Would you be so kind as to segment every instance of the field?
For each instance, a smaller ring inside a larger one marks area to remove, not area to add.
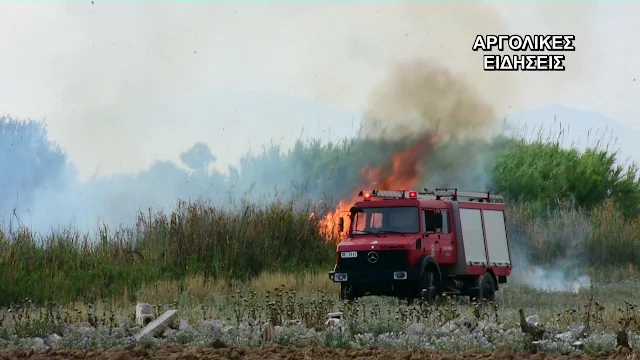
[[[508,201],[508,230],[515,269],[508,285],[501,288],[495,304],[471,304],[468,299],[441,298],[434,304],[419,304],[409,307],[394,299],[370,297],[351,304],[338,303],[337,286],[329,281],[327,273],[334,264],[337,234],[324,234],[325,213],[314,212],[319,197],[255,202],[249,197],[223,205],[205,200],[179,201],[169,212],[155,211],[139,212],[133,227],[101,227],[96,233],[84,233],[72,227],[38,234],[27,226],[11,224],[0,231],[0,358],[23,358],[33,355],[42,358],[234,358],[490,358],[542,358],[548,354],[627,358],[631,351],[617,346],[618,330],[626,329],[632,349],[640,344],[640,310],[636,308],[640,292],[637,260],[640,256],[640,188],[635,167],[622,168],[611,153],[592,149],[584,153],[560,148],[556,143],[511,140],[498,144],[475,144],[479,152],[493,148],[492,189],[504,193]],[[301,145],[286,155],[261,154],[247,162],[251,165],[281,163],[285,170],[301,164],[313,164],[310,173],[320,179],[314,186],[316,195],[336,187],[337,180],[318,175],[349,168],[362,161],[346,153],[409,153],[417,148],[356,140],[339,145]],[[140,329],[133,322],[136,302],[153,303],[158,316],[168,309],[177,309],[178,315],[170,327],[153,337],[134,338]],[[423,176],[411,173],[403,179],[412,185]],[[443,160],[452,149],[439,149],[434,158]],[[535,338],[527,334],[532,326],[544,330]],[[342,313],[339,320],[327,319],[332,312]],[[354,196],[334,193],[340,200]],[[521,322],[519,309],[526,319]]]
[[[183,291],[177,282],[162,282],[143,287],[138,294],[140,299],[154,304],[156,315],[173,308],[178,310],[178,317],[169,328],[156,337],[146,336],[137,341],[132,337],[141,329],[133,323],[135,302],[125,304],[126,300],[90,303],[54,304],[38,307],[26,300],[21,306],[3,312],[0,347],[9,349],[3,355],[25,356],[31,347],[35,350],[50,346],[47,356],[53,358],[67,354],[100,354],[105,358],[128,356],[158,357],[194,354],[224,358],[272,358],[295,356],[318,358],[420,358],[424,354],[460,357],[464,355],[499,353],[494,358],[506,358],[513,353],[579,354],[604,357],[615,354],[617,333],[623,321],[628,320],[631,347],[640,346],[640,337],[634,334],[640,329],[640,311],[626,300],[640,298],[638,282],[597,285],[574,292],[546,292],[515,285],[505,286],[500,292],[495,304],[471,304],[468,299],[442,298],[434,304],[417,304],[410,307],[392,298],[365,298],[355,303],[338,303],[336,287],[328,281],[326,274],[311,274],[304,277],[265,274],[240,288],[227,288],[224,283],[197,278],[189,278]],[[544,336],[535,342],[521,330],[518,312],[520,308],[544,329]],[[342,312],[342,320],[327,320],[327,314],[338,311]],[[270,284],[283,283],[270,289]]]

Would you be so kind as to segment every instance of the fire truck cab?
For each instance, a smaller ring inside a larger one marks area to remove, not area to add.
[[[424,191],[384,191],[380,190],[360,191],[362,198],[351,207],[349,215],[350,222],[347,237],[337,245],[335,269],[329,273],[331,280],[341,284],[340,300],[348,300],[368,295],[394,296],[412,301],[418,297],[429,301],[444,293],[479,299],[494,300],[498,285],[506,283],[512,269],[506,226],[505,206],[501,196],[483,192],[459,191],[455,189],[424,189]],[[344,217],[339,222],[340,233],[344,231]]]

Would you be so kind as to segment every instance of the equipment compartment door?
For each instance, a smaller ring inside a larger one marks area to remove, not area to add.
[[[465,258],[468,265],[486,265],[487,263],[483,225],[481,217],[481,210],[477,209],[460,209],[460,217],[464,247]]]
[[[495,266],[509,266],[511,263],[509,254],[506,230],[504,218],[504,214],[502,211],[488,210],[483,210],[483,212],[489,257],[489,262]]]
[[[437,229],[439,239],[440,255],[439,262],[443,264],[456,263],[456,256],[453,245],[452,228],[451,211],[443,209],[438,211],[442,217],[442,227]]]

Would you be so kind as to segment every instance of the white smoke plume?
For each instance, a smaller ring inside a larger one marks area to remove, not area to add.
[[[591,225],[581,212],[570,211],[561,211],[538,219],[534,222],[528,221],[522,223],[516,211],[508,211],[507,213],[511,220],[508,229],[510,239],[511,255],[514,266],[510,281],[514,283],[528,286],[542,291],[565,291],[576,292],[581,289],[587,288],[591,285],[592,279],[585,265],[586,253],[585,249],[587,240],[591,234]],[[531,252],[531,247],[536,247],[538,252],[549,258],[555,258],[550,262],[534,261]],[[549,256],[555,251],[563,256]]]
[[[58,142],[80,174],[71,169],[54,172],[35,189],[23,187],[20,197],[28,199],[25,221],[41,231],[73,222],[86,229],[101,219],[109,224],[132,221],[137,210],[168,207],[178,198],[205,197],[225,201],[225,180],[245,188],[255,181],[286,186],[302,176],[294,169],[264,163],[259,171],[247,166],[241,175],[233,168],[226,178],[218,172],[212,178],[188,176],[216,169],[222,171],[245,155],[248,145],[280,138],[292,140],[291,129],[301,125],[314,125],[316,121],[273,105],[269,100],[259,106],[255,101],[233,103],[220,92],[278,92],[309,99],[342,110],[381,114],[400,124],[414,115],[404,108],[402,112],[384,100],[397,100],[377,90],[383,101],[371,104],[373,90],[401,65],[424,58],[436,64],[420,77],[433,82],[402,90],[418,113],[430,115],[429,121],[447,121],[447,116],[467,115],[480,108],[482,124],[491,123],[522,107],[559,98],[575,81],[587,81],[599,67],[590,23],[594,4],[548,4],[430,3],[269,3],[119,3],[94,1],[83,3],[0,3],[0,31],[7,36],[0,46],[0,112],[22,117],[46,118],[51,138]],[[575,33],[578,51],[568,56],[566,73],[491,73],[482,71],[482,54],[470,51],[476,34],[523,33]],[[474,153],[481,160],[470,170],[456,172],[457,162],[468,150],[453,148],[435,162],[441,170],[427,177],[435,182],[450,183],[454,178],[477,179],[481,188],[488,180],[487,166],[492,156]],[[20,172],[22,164],[7,160],[4,173]],[[453,132],[468,123],[452,121],[443,126]],[[5,197],[8,210],[16,199],[13,193]],[[448,69],[449,78],[438,72],[439,66]],[[433,79],[449,81],[434,87]],[[518,21],[537,17],[535,24]],[[539,277],[556,276],[534,271]],[[411,73],[403,73],[403,79],[411,79]],[[196,142],[209,145],[192,148]],[[473,186],[473,179],[463,185]]]

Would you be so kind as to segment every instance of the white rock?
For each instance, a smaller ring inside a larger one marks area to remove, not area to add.
[[[135,336],[138,341],[141,338],[146,335],[156,336],[164,331],[168,326],[177,316],[177,310],[168,310],[157,319],[153,321],[146,326]]]
[[[540,321],[538,315],[531,315],[526,318],[526,322],[530,324],[535,326],[539,325]]]
[[[78,330],[84,334],[91,333],[95,330],[95,328],[87,322],[80,322],[73,325],[73,327],[74,327]]]
[[[124,327],[117,327],[119,328],[114,328],[111,330],[111,334],[117,338],[123,338],[127,336],[127,335],[126,331]]]
[[[176,333],[177,331],[177,330],[169,328],[166,328],[163,333],[163,337],[167,337]]]
[[[234,327],[230,325],[229,325],[222,327],[222,332],[226,333],[232,330],[233,328],[234,330]]]
[[[45,340],[39,337],[36,337],[31,339],[32,344],[32,348],[37,349],[41,349],[45,347],[46,347]]]
[[[204,320],[198,323],[199,328],[200,327],[205,328],[222,328],[223,324],[219,324],[212,320]]]
[[[145,326],[152,322],[154,319],[153,305],[146,303],[138,303],[136,306],[136,324],[139,326]]]
[[[499,326],[501,330],[506,331],[514,328],[518,326],[518,324],[510,323],[503,323]]]
[[[572,339],[573,335],[571,332],[566,332],[562,333],[556,334],[554,338],[557,340],[566,341],[568,341]]]
[[[56,334],[52,334],[47,337],[47,342],[46,340],[47,345],[52,346],[63,339],[60,335]]]
[[[189,321],[186,319],[181,319],[179,323],[179,330],[187,330],[189,327]]]
[[[483,321],[479,321],[475,329],[473,330],[478,331],[482,331],[486,328],[487,324],[487,322],[482,320]]]
[[[130,326],[132,322],[130,317],[126,316],[121,316],[119,319],[119,326],[122,327],[128,327]]]
[[[570,328],[570,332],[577,335],[583,335],[585,331],[586,327],[583,325],[575,325]]]
[[[329,318],[325,323],[326,326],[329,327],[339,327],[341,324],[341,320],[337,318]]]
[[[446,331],[450,331],[450,332],[454,331],[458,329],[458,325],[453,321],[449,321],[443,325],[442,329]]]
[[[486,333],[490,331],[495,331],[499,332],[502,331],[502,328],[498,325],[494,323],[488,323],[483,329],[484,332]]]
[[[455,324],[460,328],[465,327],[468,329],[473,330],[477,325],[477,321],[474,319],[470,319],[465,316],[461,316],[455,320]]]
[[[469,320],[468,318],[464,316],[461,316],[454,320],[454,322],[460,327],[465,326],[465,323],[469,322]]]
[[[413,323],[407,327],[407,334],[412,335],[418,335],[424,331],[425,327],[425,325],[421,323]]]

